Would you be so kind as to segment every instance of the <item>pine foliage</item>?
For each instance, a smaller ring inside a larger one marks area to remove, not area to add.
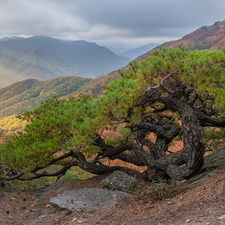
[[[1,146],[0,157],[0,164],[6,166],[15,173],[21,171],[26,172],[30,172],[37,166],[41,166],[46,167],[50,161],[54,159],[56,153],[61,152],[67,153],[68,151],[81,152],[85,155],[94,155],[100,151],[100,147],[95,144],[96,136],[101,135],[103,131],[108,130],[116,131],[114,137],[109,137],[105,139],[105,143],[116,147],[124,141],[137,142],[137,134],[131,129],[144,118],[159,118],[159,114],[155,114],[155,110],[165,107],[158,101],[146,103],[144,109],[142,106],[142,98],[146,93],[146,89],[159,85],[162,80],[169,74],[174,73],[167,81],[167,87],[179,94],[183,86],[187,90],[192,90],[188,99],[196,100],[194,106],[197,108],[204,108],[207,114],[213,113],[213,118],[218,119],[224,119],[225,101],[225,49],[215,51],[207,50],[202,51],[196,50],[192,52],[183,47],[178,48],[166,48],[162,50],[157,50],[149,57],[140,63],[134,61],[130,64],[130,68],[121,74],[122,78],[116,80],[112,80],[106,87],[105,85],[103,94],[99,96],[90,95],[80,95],[78,99],[72,97],[66,100],[61,100],[57,98],[53,98],[43,103],[35,110],[19,115],[18,118],[28,121],[28,124],[23,131],[11,136],[6,144]],[[205,129],[205,143],[209,145],[215,144],[216,139],[221,140],[221,136],[224,132],[224,128],[217,128],[216,130],[212,128]],[[153,93],[160,98],[167,97],[169,94],[159,88]],[[180,116],[171,110],[168,115],[173,115],[177,119],[172,123],[181,128],[179,124]],[[181,100],[185,101],[184,96],[180,94]],[[165,123],[169,123],[167,119],[163,118]],[[221,141],[220,146],[224,143]]]

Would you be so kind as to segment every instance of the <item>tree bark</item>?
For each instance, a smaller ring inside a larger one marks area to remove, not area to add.
[[[161,163],[164,167],[167,161],[166,172],[171,178],[183,177],[187,177],[191,175],[202,167],[204,163],[204,157],[205,147],[202,139],[201,128],[200,123],[199,125],[198,117],[192,108],[189,104],[177,98],[169,97],[165,99],[167,106],[169,105],[173,111],[177,111],[180,115],[182,120],[182,124],[184,131],[184,148],[180,151],[176,153],[171,154],[158,160],[158,167]],[[186,164],[180,167],[181,163]]]

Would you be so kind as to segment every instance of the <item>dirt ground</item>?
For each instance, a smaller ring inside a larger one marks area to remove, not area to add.
[[[80,181],[74,180],[65,188],[56,188],[48,192],[47,195],[40,200],[34,199],[34,193],[11,190],[7,193],[5,188],[0,188],[0,225],[26,225],[30,224],[47,225],[59,225],[82,224],[88,225],[95,224],[134,225],[138,224],[145,225],[196,225],[200,224],[209,225],[225,224],[225,165],[206,172],[207,176],[202,178],[198,177],[190,183],[189,182],[182,188],[182,192],[171,198],[152,202],[148,200],[144,200],[137,197],[128,198],[128,197],[119,200],[116,205],[106,208],[98,208],[94,210],[80,210],[72,212],[70,211],[57,209],[49,204],[49,198],[57,195],[65,190],[70,190],[82,188],[101,188],[100,182],[106,176],[99,176],[95,177],[90,180]]]

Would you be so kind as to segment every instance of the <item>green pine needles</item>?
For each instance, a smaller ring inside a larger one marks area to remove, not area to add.
[[[23,175],[28,172],[34,174],[27,180],[45,176],[62,176],[72,166],[78,166],[87,171],[98,174],[110,171],[110,167],[102,164],[101,158],[119,158],[137,165],[143,165],[156,170],[161,169],[172,177],[171,173],[167,172],[171,163],[164,153],[168,150],[168,145],[173,142],[174,138],[180,135],[184,142],[190,141],[189,146],[195,145],[194,141],[187,138],[186,131],[184,113],[176,104],[184,104],[188,110],[192,110],[198,121],[197,127],[203,127],[198,137],[199,141],[205,133],[205,146],[210,146],[218,138],[221,147],[223,143],[220,133],[224,133],[225,89],[225,49],[214,51],[209,50],[199,51],[190,51],[185,48],[181,47],[176,49],[172,48],[166,48],[162,50],[157,50],[139,64],[135,61],[131,62],[129,69],[121,74],[121,78],[111,81],[101,96],[80,95],[79,98],[70,98],[66,100],[61,100],[55,97],[46,101],[33,111],[23,113],[17,117],[29,122],[23,131],[10,136],[6,143],[1,145],[0,156],[0,162],[2,166],[5,179],[23,179]],[[40,172],[40,170],[64,159],[62,170],[49,174]],[[148,137],[151,132],[155,133],[158,139],[165,139],[164,146],[157,154],[156,143]],[[115,132],[113,137],[103,138],[102,133],[108,130]],[[124,156],[127,149],[134,158],[129,159]],[[187,177],[190,172],[180,172],[179,177]],[[96,157],[92,162],[85,159],[92,155]],[[163,133],[171,129],[171,141],[168,135]],[[144,158],[137,151],[138,147],[132,146],[139,146]],[[182,163],[188,165],[187,161],[181,159]],[[179,157],[183,157],[182,151]],[[179,167],[180,162],[175,164]],[[198,165],[195,170],[200,169]],[[117,169],[112,167],[111,171]]]

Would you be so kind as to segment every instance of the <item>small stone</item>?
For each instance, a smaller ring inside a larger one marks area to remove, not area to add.
[[[41,219],[44,218],[48,215],[42,215],[37,218]]]
[[[145,209],[154,208],[154,205],[150,204],[146,206],[145,205]]]
[[[81,220],[77,220],[77,223],[82,223],[82,221]]]
[[[66,211],[65,214],[65,216],[67,216],[73,213],[71,212],[73,211]]]
[[[218,220],[223,220],[225,218],[225,214],[219,217],[218,216]]]

